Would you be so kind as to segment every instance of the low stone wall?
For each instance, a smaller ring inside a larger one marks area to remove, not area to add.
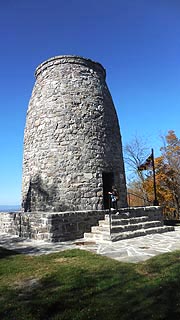
[[[104,220],[105,214],[109,214],[109,210],[93,210],[91,211],[78,211],[53,213],[47,212],[29,212],[24,213],[20,212],[13,212],[9,213],[5,212],[0,212],[0,233],[4,233],[13,235],[17,235],[25,238],[29,238],[37,240],[44,240],[53,242],[58,241],[65,241],[77,239],[83,237],[85,232],[90,232],[92,226],[97,226],[99,220]],[[151,207],[124,208],[118,209],[119,213],[128,213],[127,217],[131,217],[148,216],[149,220],[163,220],[162,209],[159,207]]]
[[[19,235],[19,223],[16,218],[18,215],[19,217],[20,212],[0,212],[0,233],[10,234],[15,235]]]
[[[107,214],[109,210],[100,210],[96,211],[82,211],[62,212],[58,213],[38,212],[24,213],[18,212],[14,212],[8,213],[0,212],[0,232],[14,235],[18,235],[22,237],[29,238],[37,240],[45,240],[53,242],[58,241],[63,241],[72,240],[80,238],[84,236],[84,232],[90,232],[92,226],[98,225],[98,221],[104,219],[105,214]]]

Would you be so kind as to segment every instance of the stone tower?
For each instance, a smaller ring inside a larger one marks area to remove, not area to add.
[[[120,131],[117,117],[110,93],[105,81],[105,70],[102,65],[91,60],[77,56],[56,56],[39,65],[35,73],[36,81],[28,107],[24,139],[23,175],[22,198],[22,205],[25,211],[46,211],[53,212],[83,210],[98,210],[108,208],[108,192],[114,184],[117,188],[119,193],[119,206],[124,208],[127,204],[125,177]]]

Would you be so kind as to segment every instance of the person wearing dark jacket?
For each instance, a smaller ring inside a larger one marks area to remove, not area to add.
[[[115,186],[112,186],[112,190],[113,191],[109,192],[108,193],[110,197],[110,205],[112,209],[116,209],[117,211],[117,202],[119,197],[117,189]]]

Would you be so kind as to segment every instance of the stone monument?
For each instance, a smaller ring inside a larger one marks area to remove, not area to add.
[[[23,175],[22,198],[22,210],[18,212],[0,212],[0,232],[19,236],[25,238],[55,242],[79,239],[83,238],[83,243],[104,241],[115,241],[149,234],[167,232],[175,229],[171,226],[163,226],[162,207],[147,207],[131,208],[127,207],[127,197],[120,131],[117,116],[113,102],[105,81],[105,70],[102,65],[89,59],[76,56],[57,56],[42,63],[36,70],[36,81],[28,107],[24,139]],[[109,208],[109,197],[108,193],[112,188],[115,184],[119,195],[118,211],[104,210]]]
[[[55,212],[86,210],[100,210],[109,208],[108,193],[114,184],[117,188],[119,195],[118,207],[127,207],[127,197],[120,131],[117,116],[113,102],[105,80],[106,73],[102,65],[89,59],[77,56],[65,56],[54,57],[40,64],[35,72],[36,80],[28,107],[24,137],[23,175],[22,192],[22,204],[24,212],[36,212],[40,211]]]

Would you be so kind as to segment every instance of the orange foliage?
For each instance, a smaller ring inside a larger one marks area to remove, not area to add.
[[[160,205],[162,205],[170,215],[175,213],[179,215],[180,205],[180,141],[175,134],[173,130],[170,130],[165,138],[164,145],[161,149],[162,156],[155,158],[155,166],[156,180],[157,196]],[[152,172],[151,171],[147,177],[144,181],[144,185],[143,186],[147,193],[150,200],[153,201],[154,196]]]

